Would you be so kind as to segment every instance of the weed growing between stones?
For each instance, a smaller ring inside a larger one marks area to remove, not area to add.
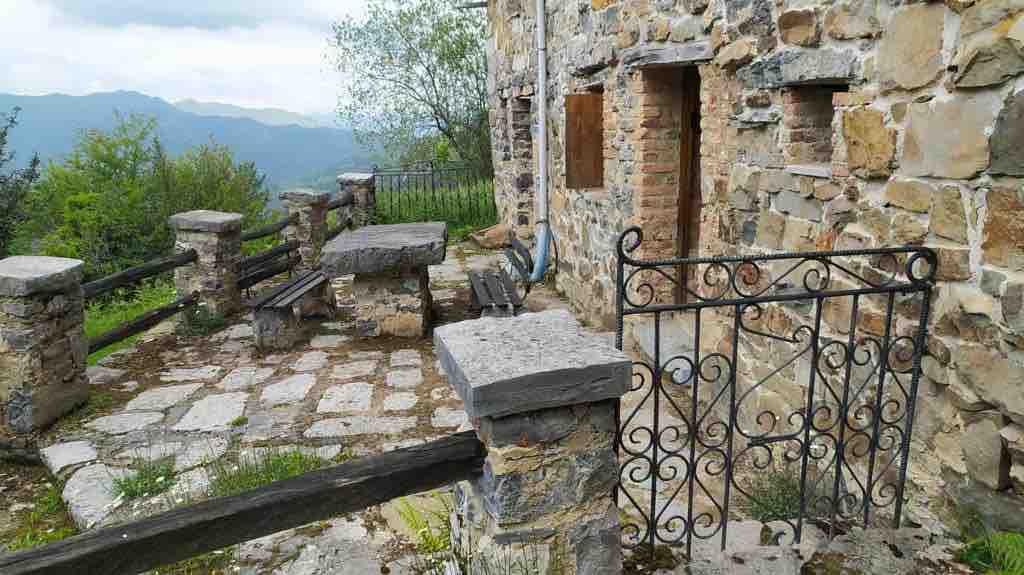
[[[443,504],[443,509],[424,512],[411,505],[404,498],[399,505],[399,514],[403,522],[416,534],[415,553],[410,568],[415,575],[449,575],[454,572],[463,575],[559,575],[565,572],[562,562],[562,555],[559,551],[550,552],[550,546],[541,541],[531,541],[515,544],[490,546],[484,553],[477,549],[471,541],[464,545],[460,541],[454,544],[449,519],[452,509],[449,501],[438,494],[438,498]]]
[[[787,470],[767,470],[756,474],[749,481],[747,488],[749,496],[741,505],[741,509],[751,518],[764,523],[795,518],[800,514],[801,487],[799,475]]]
[[[114,478],[114,494],[128,500],[155,495],[166,492],[174,483],[174,458],[166,458],[156,461],[136,460],[133,466],[136,470],[135,474],[128,476]]]
[[[200,337],[209,335],[218,331],[226,326],[226,319],[222,316],[212,312],[203,304],[199,304],[190,308],[182,313],[181,331],[187,336]]]
[[[7,550],[11,552],[22,550],[58,541],[76,534],[77,530],[67,512],[66,506],[61,496],[63,486],[63,482],[54,482],[32,501],[32,508],[20,512],[19,525],[11,538],[6,544]]]
[[[72,413],[72,416],[78,420],[92,419],[99,414],[108,410],[113,407],[116,402],[115,396],[108,392],[91,390],[88,400]]]
[[[623,563],[623,575],[648,575],[661,570],[673,570],[680,562],[667,545],[657,545],[651,554],[651,545],[644,543],[633,549],[624,552]]]
[[[248,417],[243,415],[236,418],[232,420],[229,424],[232,427],[239,427],[248,424]]]
[[[1024,534],[1011,532],[993,532],[969,542],[958,554],[957,559],[972,568],[975,572],[996,575],[1024,575]]]
[[[297,451],[283,451],[265,450],[253,456],[240,458],[237,464],[226,463],[220,460],[214,462],[210,469],[211,481],[207,495],[217,497],[232,495],[263,486],[273,482],[304,474],[328,466],[331,462],[322,458]]]
[[[235,546],[224,549],[218,550],[173,564],[157,568],[150,572],[154,575],[223,575],[232,571],[231,567],[234,562],[236,551]]]

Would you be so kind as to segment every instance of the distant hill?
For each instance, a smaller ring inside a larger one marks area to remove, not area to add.
[[[161,141],[170,152],[179,153],[187,148],[213,140],[232,149],[237,159],[254,162],[272,188],[310,185],[317,181],[323,188],[331,185],[323,180],[323,174],[366,168],[374,163],[373,155],[361,147],[348,130],[323,127],[305,127],[298,125],[272,125],[249,118],[202,115],[183,110],[161,99],[134,92],[119,91],[81,96],[54,95],[30,96],[0,94],[0,112],[6,113],[15,107],[20,107],[19,126],[10,133],[10,149],[16,152],[19,163],[24,163],[35,152],[45,161],[62,159],[72,148],[79,133],[87,129],[110,130],[116,123],[115,112],[123,115],[140,114],[156,118]]]
[[[190,99],[174,102],[173,105],[181,110],[200,116],[217,116],[231,118],[248,118],[267,125],[276,126],[282,126],[295,125],[308,128],[335,127],[334,124],[319,117],[309,116],[274,108],[265,108],[257,109],[241,107],[228,104],[208,102],[202,102]]]

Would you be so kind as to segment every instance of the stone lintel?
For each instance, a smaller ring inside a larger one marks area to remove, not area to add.
[[[80,260],[54,257],[34,256],[13,256],[0,260],[0,297],[22,297],[42,293],[53,293],[62,291],[81,281],[81,269],[84,263]]]
[[[585,332],[568,310],[552,310],[538,313],[524,314],[514,318],[485,318],[441,326],[435,329],[434,338],[439,358],[449,380],[462,399],[468,417],[499,417],[556,407],[598,402],[619,397],[629,390],[633,364],[628,356],[607,343],[605,338]]]
[[[196,210],[172,215],[169,220],[171,227],[177,231],[195,231],[217,233],[223,233],[241,230],[243,216],[239,214],[205,210]]]
[[[374,174],[370,173],[356,173],[352,172],[350,173],[344,173],[337,176],[337,183],[344,185],[348,184],[365,185],[373,184]]]
[[[320,261],[329,276],[334,277],[356,273],[375,273],[392,270],[409,270],[442,263],[445,259],[447,236],[447,225],[442,222],[401,224],[368,226],[343,232],[327,244],[322,252]]]
[[[312,206],[326,204],[330,198],[330,194],[326,192],[305,188],[293,189],[282,192],[279,197],[285,201],[299,205],[307,205]]]
[[[628,67],[637,67],[641,68],[677,66],[707,61],[711,60],[715,56],[710,40],[698,40],[682,44],[665,47],[661,45],[643,45],[625,50],[621,57],[622,63]]]

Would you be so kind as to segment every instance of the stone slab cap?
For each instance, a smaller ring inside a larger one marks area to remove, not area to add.
[[[372,183],[375,174],[369,173],[353,173],[344,173],[337,176],[337,182],[340,184],[357,184],[366,185]]]
[[[176,230],[189,231],[198,231],[220,233],[241,230],[242,214],[221,212],[206,210],[196,210],[172,215],[169,220],[171,227]]]
[[[305,205],[309,205],[326,204],[329,200],[330,194],[326,192],[305,188],[298,188],[285,191],[280,194],[279,197],[289,202]]]
[[[320,261],[325,271],[332,277],[356,273],[374,273],[397,269],[409,269],[442,263],[445,259],[447,236],[447,225],[443,222],[416,223],[368,226],[343,232],[327,244],[322,251]]]
[[[487,416],[498,417],[556,407],[596,402],[620,397],[629,390],[632,374],[632,361],[623,352],[608,344],[605,338],[585,332],[573,316],[566,310],[552,310],[544,312],[524,314],[513,318],[484,318],[435,327],[434,340],[440,361],[451,383],[464,402],[464,409],[471,418]]]
[[[81,272],[83,264],[81,260],[54,257],[35,256],[14,256],[0,260],[0,297],[20,297],[43,293],[51,293],[63,291],[81,281]]]

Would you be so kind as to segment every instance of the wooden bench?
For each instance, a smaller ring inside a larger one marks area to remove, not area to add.
[[[511,317],[517,315],[524,305],[524,300],[509,273],[505,269],[495,271],[491,270],[473,270],[468,273],[471,290],[471,306],[479,311],[482,317]],[[528,295],[531,287],[530,272],[533,268],[533,261],[528,249],[517,238],[512,238],[511,243],[512,247],[504,251],[513,268],[525,284],[525,294]]]
[[[333,319],[336,309],[335,297],[329,279],[322,270],[313,270],[298,275],[290,281],[249,302],[254,314],[254,330],[257,347],[261,351],[290,349],[302,338],[301,317],[322,316]]]

